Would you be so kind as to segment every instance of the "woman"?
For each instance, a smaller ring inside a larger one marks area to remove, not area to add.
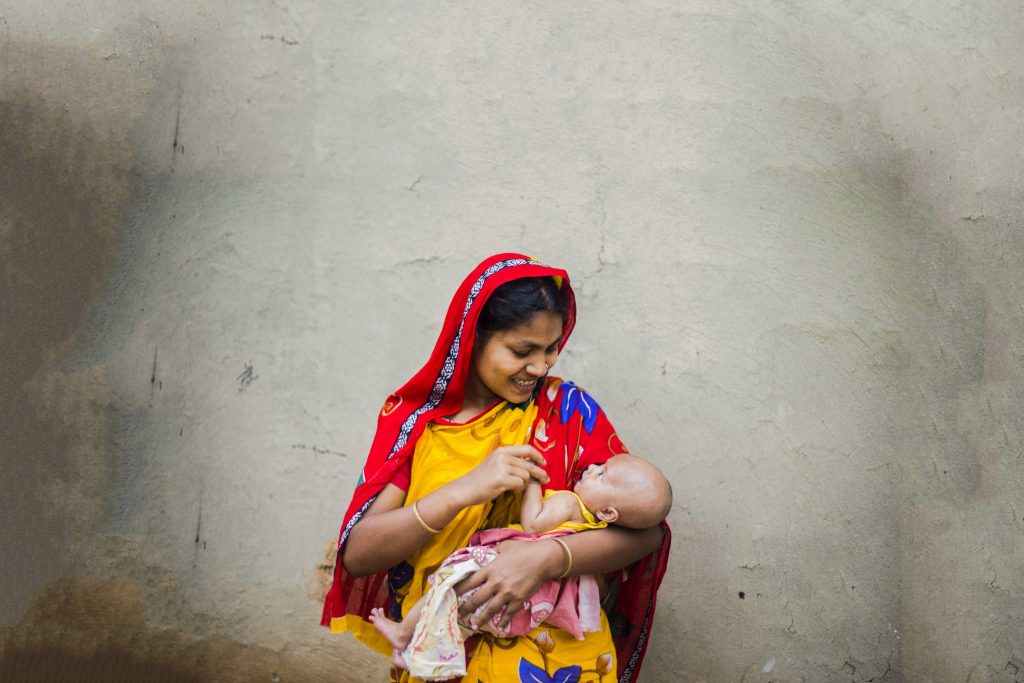
[[[392,650],[366,619],[372,608],[382,606],[396,619],[426,592],[427,578],[452,551],[465,546],[477,529],[504,526],[517,520],[519,494],[532,475],[553,489],[568,489],[585,468],[626,450],[595,401],[572,383],[548,376],[575,323],[575,299],[566,273],[517,254],[500,254],[483,261],[463,282],[452,301],[430,361],[384,404],[371,450],[342,527],[334,582],[325,602],[322,623],[337,631],[350,630],[362,641],[386,654]],[[534,543],[505,543],[494,561],[465,581],[462,590],[478,589],[462,608],[467,615],[482,607],[477,617],[482,621],[503,609],[505,623],[545,579],[588,574],[606,577],[608,590],[601,630],[578,642],[565,632],[543,625],[528,636],[510,639],[482,636],[467,643],[473,650],[465,681],[510,680],[516,671],[522,681],[616,680],[635,681],[645,649],[669,546],[668,526],[635,531],[612,527]],[[393,680],[409,680],[404,672],[393,669]]]

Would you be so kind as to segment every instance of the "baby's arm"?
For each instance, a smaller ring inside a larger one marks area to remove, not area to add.
[[[521,508],[521,523],[526,533],[537,534],[549,531],[568,521],[583,521],[579,509],[579,505],[574,495],[567,491],[554,494],[545,500],[542,495],[542,485],[538,480],[531,479],[523,494]]]

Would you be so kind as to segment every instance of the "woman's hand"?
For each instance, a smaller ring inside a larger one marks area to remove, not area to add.
[[[523,542],[519,541],[504,541],[496,546],[499,555],[483,568],[477,571],[456,586],[456,593],[460,595],[475,588],[479,589],[459,607],[463,616],[472,615],[471,624],[475,629],[480,624],[487,623],[499,610],[504,609],[504,614],[498,628],[502,630],[507,629],[514,614],[523,608],[524,601],[532,595],[544,581],[559,576],[564,569],[565,555],[560,545],[554,541]],[[482,606],[482,611],[474,614]]]
[[[498,447],[472,470],[450,484],[458,487],[460,495],[456,496],[467,506],[491,501],[506,491],[522,491],[532,477],[543,483],[548,483],[549,477],[541,467],[547,463],[540,452],[528,445],[514,445]]]
[[[664,531],[660,525],[648,529],[636,530],[613,527],[565,535],[558,538],[570,549],[572,565],[567,567],[568,560],[560,543],[550,539],[533,542],[507,541],[498,544],[499,556],[456,586],[456,593],[460,595],[473,588],[480,588],[460,608],[461,615],[472,614],[481,606],[485,608],[473,618],[475,623],[485,623],[502,608],[506,608],[500,627],[506,628],[514,614],[523,608],[523,602],[533,594],[543,581],[560,577],[568,568],[570,576],[589,574],[598,576],[627,566],[654,551],[661,545]]]

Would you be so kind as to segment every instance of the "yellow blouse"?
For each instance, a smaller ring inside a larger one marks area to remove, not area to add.
[[[410,483],[405,502],[407,506],[470,471],[499,446],[527,443],[536,417],[535,403],[522,408],[501,402],[480,416],[464,424],[442,422],[430,423],[417,441],[412,458]],[[585,680],[614,680],[615,652],[607,622],[602,612],[602,631],[587,634],[584,640],[578,641],[564,631],[542,625],[527,636],[503,639],[483,635],[469,664],[465,682],[514,680],[523,659],[553,675],[556,669],[577,664],[582,666]],[[472,535],[480,529],[509,526],[519,520],[520,496],[506,494],[495,501],[465,508],[447,525],[407,560],[412,569],[412,580],[397,590],[403,616],[429,589],[428,578],[453,551],[467,546]],[[385,654],[393,652],[384,639],[369,623],[355,617],[346,619],[345,628],[366,644]],[[414,683],[420,680],[409,676],[407,671],[394,669],[391,681]]]
[[[536,414],[536,406],[532,403],[524,410],[502,402],[469,423],[430,423],[415,445],[406,506],[472,470],[494,450],[500,446],[526,443]],[[414,570],[413,578],[402,598],[403,614],[429,589],[427,579],[453,551],[467,546],[472,535],[479,529],[506,525],[519,517],[518,500],[511,500],[512,496],[504,496],[495,502],[480,504],[461,510],[450,523],[407,560]]]

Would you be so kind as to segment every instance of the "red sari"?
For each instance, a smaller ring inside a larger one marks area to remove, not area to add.
[[[452,300],[437,343],[426,365],[385,401],[378,418],[378,426],[370,452],[342,524],[334,580],[325,601],[321,623],[326,626],[348,614],[368,618],[371,608],[383,607],[390,612],[394,597],[387,572],[365,577],[351,577],[339,561],[349,533],[387,484],[402,477],[419,436],[430,421],[456,413],[461,405],[470,368],[477,320],[484,303],[497,286],[524,277],[551,276],[565,290],[567,306],[560,349],[567,341],[575,322],[575,300],[566,271],[547,266],[519,254],[499,254],[484,261],[465,279]],[[544,488],[570,489],[585,468],[626,450],[602,410],[588,394],[572,383],[551,379],[540,383],[531,401],[538,405],[530,443],[545,454],[550,481]],[[648,641],[654,615],[657,590],[665,571],[670,541],[669,527],[663,523],[664,539],[660,549],[630,566],[606,576],[612,589],[605,607],[616,647],[619,682],[636,681]]]

